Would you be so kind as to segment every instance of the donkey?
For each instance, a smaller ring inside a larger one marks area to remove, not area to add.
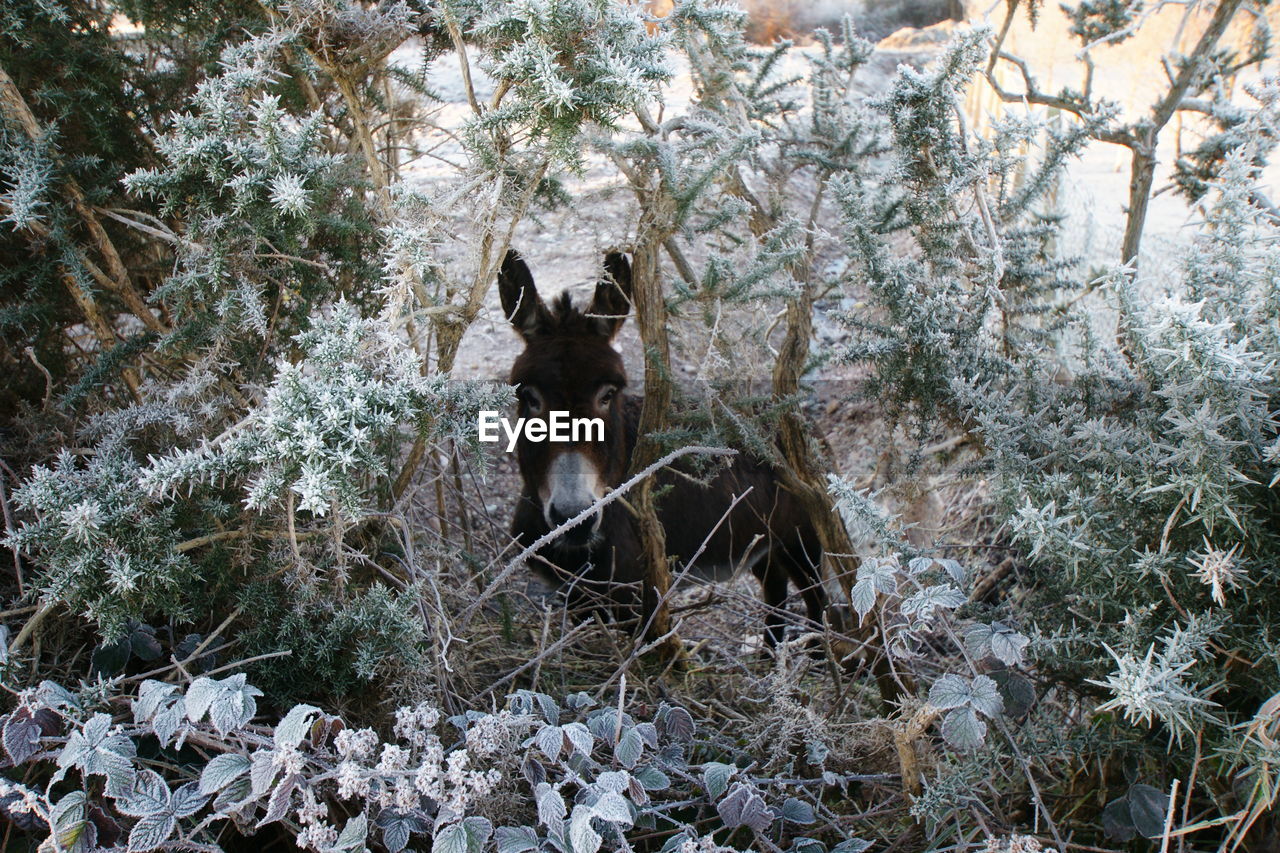
[[[611,344],[630,309],[632,280],[628,257],[616,252],[605,255],[605,278],[596,285],[593,300],[584,313],[564,293],[549,306],[538,295],[531,272],[518,253],[509,250],[498,273],[502,309],[526,345],[511,369],[510,383],[517,388],[519,417],[539,419],[554,411],[568,411],[570,418],[601,418],[604,423],[603,440],[573,443],[532,442],[523,433],[515,449],[524,487],[513,518],[512,535],[525,547],[584,511],[623,482],[636,444],[642,397],[624,394],[628,381],[621,356]],[[781,609],[790,579],[802,594],[809,618],[820,623],[827,601],[820,582],[821,549],[817,533],[795,498],[779,486],[776,470],[741,453],[707,483],[672,470],[657,473],[659,519],[665,531],[667,550],[685,567],[704,548],[688,571],[703,578],[723,578],[746,565],[758,579],[770,614],[766,622],[766,639],[775,646],[784,636],[785,616]],[[618,612],[636,613],[640,598],[637,589],[644,576],[638,526],[623,501],[614,501],[568,530],[534,555],[531,567],[556,587],[569,586],[570,603],[581,603],[593,589]]]

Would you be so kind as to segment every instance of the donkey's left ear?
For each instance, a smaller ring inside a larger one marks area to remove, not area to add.
[[[548,313],[537,291],[531,272],[519,253],[509,249],[505,256],[498,274],[499,293],[504,314],[519,334],[527,341],[546,328]]]
[[[589,313],[594,316],[602,334],[612,338],[622,326],[631,307],[632,283],[632,274],[630,262],[624,254],[617,252],[610,252],[605,255],[605,277],[597,284]]]

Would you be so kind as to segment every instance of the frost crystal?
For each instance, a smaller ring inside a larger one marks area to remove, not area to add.
[[[1245,569],[1237,565],[1235,557],[1241,543],[1234,544],[1227,552],[1214,547],[1206,537],[1204,541],[1204,550],[1187,561],[1199,570],[1192,575],[1202,583],[1210,587],[1212,599],[1220,606],[1226,606],[1225,588],[1229,587],[1233,589],[1239,588],[1246,575]]]

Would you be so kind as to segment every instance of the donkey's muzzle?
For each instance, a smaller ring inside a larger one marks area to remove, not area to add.
[[[564,532],[556,541],[557,545],[573,547],[584,547],[589,545],[596,532],[602,519],[598,510]],[[558,528],[587,509],[589,505],[585,505],[571,508],[563,508],[553,504],[547,508],[546,519],[552,529]]]

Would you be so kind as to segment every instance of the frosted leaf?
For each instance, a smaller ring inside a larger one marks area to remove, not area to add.
[[[960,707],[947,712],[942,721],[942,733],[945,740],[955,748],[966,751],[975,749],[983,743],[987,727],[978,717],[972,708]]]
[[[964,604],[967,599],[965,595],[955,587],[949,584],[929,586],[904,600],[902,604],[903,613],[914,614],[923,619],[931,617],[935,610],[941,609],[948,610],[956,608]]]

